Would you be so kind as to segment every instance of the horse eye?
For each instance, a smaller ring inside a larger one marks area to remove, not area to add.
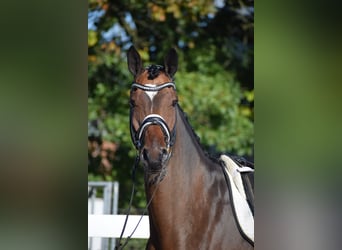
[[[136,106],[136,105],[134,100],[130,100],[129,103],[130,107],[132,108]]]
[[[172,105],[173,107],[176,106],[176,105],[178,102],[177,98],[176,100],[173,100]]]

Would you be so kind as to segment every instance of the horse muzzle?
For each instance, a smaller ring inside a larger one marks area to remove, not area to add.
[[[141,157],[145,166],[149,168],[149,170],[153,171],[157,171],[161,169],[162,167],[166,165],[170,157],[170,153],[168,149],[163,147],[155,147],[157,148],[152,148],[146,149],[148,148],[143,148],[141,152]]]

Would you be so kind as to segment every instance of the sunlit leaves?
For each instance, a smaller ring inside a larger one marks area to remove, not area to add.
[[[189,1],[165,0],[167,1],[153,2],[154,3],[149,2],[148,5],[149,11],[150,9],[152,19],[156,21],[162,22],[166,21],[167,15],[165,14],[170,14],[176,19],[188,19],[194,22],[199,21],[198,17],[204,17],[208,15],[213,14],[217,11],[214,5],[212,0],[193,0]]]
[[[157,21],[165,21],[166,17],[165,12],[165,10],[157,5],[152,3],[149,3],[148,5],[151,11],[152,16],[152,20],[153,19]]]
[[[181,14],[180,7],[178,4],[174,3],[169,5],[168,5],[166,9],[166,10],[168,13],[172,13],[174,17],[178,19],[179,17],[180,19],[182,12]]]
[[[144,49],[139,49],[138,52],[139,53],[142,60],[146,62],[149,61],[149,52],[147,47],[142,48]]]
[[[88,30],[88,47],[92,47],[93,46],[98,42],[97,33],[96,31],[92,30]]]
[[[254,90],[250,90],[252,91],[244,91],[244,96],[246,97],[247,101],[252,102],[254,101]]]
[[[107,6],[107,0],[88,0],[88,6],[92,9],[99,8],[103,8]]]

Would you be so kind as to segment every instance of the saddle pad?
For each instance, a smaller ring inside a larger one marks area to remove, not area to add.
[[[243,234],[247,237],[254,243],[254,218],[251,210],[248,204],[241,176],[241,172],[251,172],[255,170],[248,167],[240,167],[229,157],[225,155],[221,155],[220,158],[225,165],[225,169],[230,181],[231,185],[231,191],[233,198],[232,202],[233,202],[236,216],[237,221]]]

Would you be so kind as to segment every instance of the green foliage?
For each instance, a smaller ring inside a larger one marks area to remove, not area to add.
[[[213,68],[216,68],[216,73],[212,75],[208,74],[200,74],[196,72],[179,72],[177,76],[177,87],[179,94],[179,102],[181,106],[188,115],[190,122],[193,126],[197,134],[201,139],[201,143],[207,147],[214,148],[219,151],[228,152],[232,152],[241,155],[252,155],[252,150],[251,146],[253,143],[253,125],[248,117],[241,111],[239,106],[241,98],[243,97],[239,84],[234,80],[232,76],[227,73],[223,70],[219,71],[220,65],[213,65]]]
[[[130,174],[136,153],[130,138],[129,125],[129,94],[132,77],[127,69],[126,52],[132,43],[136,46],[146,65],[151,63],[162,64],[166,52],[172,47],[176,47],[179,55],[179,69],[176,75],[176,82],[180,106],[188,114],[189,120],[204,147],[211,152],[226,152],[249,156],[253,155],[253,105],[254,101],[253,80],[253,13],[249,15],[240,15],[238,9],[253,7],[253,1],[225,1],[222,8],[215,7],[212,0],[168,1],[102,0],[100,1],[89,1],[89,16],[94,17],[97,12],[104,11],[93,22],[93,27],[88,34],[88,121],[97,120],[102,139],[116,143],[118,148],[111,163],[113,167],[110,175],[100,177],[93,173],[88,174],[90,180],[100,179],[120,181],[120,191],[119,208],[127,207],[132,183]],[[143,208],[145,204],[142,167],[137,172],[137,189],[133,205],[137,208]],[[110,37],[103,35],[110,30],[116,26],[116,30]]]

